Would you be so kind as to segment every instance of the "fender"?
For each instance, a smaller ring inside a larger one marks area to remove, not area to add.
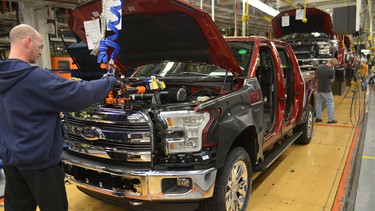
[[[303,103],[303,107],[301,113],[298,118],[297,120],[297,124],[300,124],[305,122],[307,117],[307,113],[308,105],[311,104],[315,110],[315,97],[316,99],[315,92],[315,84],[317,83],[315,77],[315,71],[310,70],[312,71],[310,71],[300,71],[301,74],[304,82],[304,89],[305,99]]]
[[[240,89],[222,96],[212,101],[206,102],[199,105],[198,110],[206,110],[210,109],[222,111],[220,116],[209,130],[206,143],[218,145],[218,151],[216,159],[216,167],[220,168],[223,164],[226,158],[227,153],[230,149],[237,137],[248,128],[251,127],[255,128],[257,140],[248,140],[250,142],[255,141],[258,151],[253,153],[259,156],[263,157],[261,150],[263,145],[263,130],[262,126],[263,120],[263,107],[262,98],[256,102],[251,102],[249,93],[261,90],[256,78],[250,78],[244,80],[244,86]],[[217,134],[212,136],[209,134]]]
[[[307,84],[306,89],[307,87],[306,94],[307,95],[306,100],[305,105],[304,105],[301,117],[298,122],[298,124],[300,124],[306,121],[307,117],[308,105],[311,103],[315,111],[315,101],[316,97],[315,90],[313,85]],[[315,83],[312,81],[310,81],[310,83]]]

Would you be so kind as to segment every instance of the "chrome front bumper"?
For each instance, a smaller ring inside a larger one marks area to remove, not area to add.
[[[320,64],[324,64],[327,63],[330,58],[314,58],[312,59],[298,59],[298,60],[300,67],[301,70],[312,69],[316,69]]]
[[[213,168],[203,170],[179,171],[131,170],[123,166],[117,165],[112,165],[95,162],[91,160],[71,155],[71,154],[64,152],[62,157],[66,171],[66,176],[69,181],[83,188],[103,194],[121,198],[126,198],[150,201],[167,201],[171,200],[192,201],[212,197],[213,193],[217,170]],[[66,170],[70,168],[71,172]]]

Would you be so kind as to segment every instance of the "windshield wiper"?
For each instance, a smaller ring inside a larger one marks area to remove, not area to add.
[[[193,72],[181,72],[177,74],[171,74],[168,76],[202,76],[211,77],[218,78],[221,76],[214,75],[210,75],[205,73]]]

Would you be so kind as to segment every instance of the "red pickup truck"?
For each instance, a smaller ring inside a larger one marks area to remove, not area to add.
[[[316,8],[306,8],[305,11],[306,21],[296,19],[296,9],[288,10],[281,12],[272,19],[272,27],[276,38],[288,42],[293,48],[302,69],[303,68],[310,68],[315,69],[319,64],[326,63],[331,58],[336,58],[338,61],[338,67],[343,68],[345,61],[346,46],[344,45],[343,36],[338,35],[333,31],[333,27],[331,17],[328,13]]]
[[[305,8],[305,20],[296,19],[297,10],[295,9],[283,11],[272,19],[272,26],[275,37],[281,40],[289,43],[292,47],[299,63],[301,70],[314,70],[321,64],[325,64],[330,58],[335,58],[339,61],[335,69],[335,82],[332,87],[332,93],[342,95],[345,91],[346,85],[345,81],[348,77],[348,83],[350,84],[350,78],[353,74],[355,63],[351,54],[350,41],[342,35],[339,35],[333,31],[333,26],[331,17],[328,13],[316,8]]]
[[[305,72],[303,76],[291,47],[287,42],[258,37],[240,37],[224,38],[210,17],[205,11],[180,0],[127,0],[122,9],[122,28],[117,41],[121,47],[116,61],[118,74],[125,75],[127,71],[137,67],[136,72],[130,77],[121,79],[126,86],[112,91],[108,98],[82,111],[66,113],[64,117],[65,139],[65,149],[62,155],[67,178],[78,186],[80,190],[94,197],[142,210],[156,209],[155,202],[169,210],[173,203],[178,203],[178,210],[187,208],[180,203],[195,204],[198,210],[246,210],[251,193],[252,172],[265,170],[292,143],[308,144],[312,138],[314,117],[313,73]],[[83,21],[90,20],[102,10],[100,1],[90,1],[79,6],[72,12],[69,27],[82,41],[86,41]],[[74,54],[77,64],[88,65],[78,54]],[[69,48],[69,52],[74,52],[76,46],[83,46],[75,44]]]

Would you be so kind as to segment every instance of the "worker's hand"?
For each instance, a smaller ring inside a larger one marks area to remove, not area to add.
[[[116,70],[113,68],[109,68],[107,71],[107,73],[103,75],[103,77],[114,76],[115,76],[115,74]]]
[[[114,87],[116,89],[120,89],[125,86],[125,84],[119,80],[118,79]]]
[[[117,78],[109,74],[104,74],[101,79],[107,79],[113,82],[114,80],[116,81],[113,86],[112,89],[117,90],[121,89],[122,87],[122,82],[118,80],[117,79]]]
[[[114,78],[115,74],[113,73],[107,73],[102,76],[104,77],[108,77],[113,76]]]

